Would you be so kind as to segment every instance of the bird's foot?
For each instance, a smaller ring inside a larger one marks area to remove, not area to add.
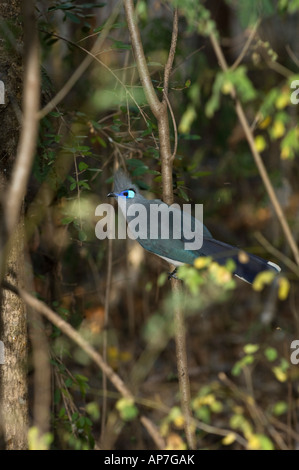
[[[178,279],[177,275],[176,277],[177,269],[174,269],[174,271],[170,273],[168,273],[168,280],[171,280],[172,278],[174,279]]]

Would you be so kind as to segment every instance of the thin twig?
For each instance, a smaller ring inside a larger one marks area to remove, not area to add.
[[[122,380],[104,360],[100,354],[68,323],[64,320],[43,302],[36,298],[24,289],[15,286],[5,281],[2,282],[2,287],[18,295],[27,305],[46,318],[73,341],[95,362],[123,397],[134,401],[133,395]],[[149,419],[142,415],[141,414],[140,420],[147,430],[153,439],[155,443],[163,448],[162,443],[162,439],[157,430],[154,431],[154,425]]]
[[[62,101],[65,97],[71,90],[75,84],[80,78],[84,73],[92,62],[93,61],[93,57],[101,47],[105,41],[112,26],[119,13],[121,2],[119,1],[115,7],[94,45],[91,50],[91,55],[87,55],[65,84],[52,100],[42,109],[38,112],[38,118],[41,119],[44,117],[56,107],[58,103]]]
[[[235,61],[231,67],[232,70],[235,70],[239,65],[245,56],[255,36],[257,30],[260,24],[261,20],[259,19],[258,19],[255,24],[252,28],[248,38],[241,52],[238,57]]]
[[[234,384],[227,376],[224,372],[218,374],[219,379],[224,383],[235,393],[240,397],[246,406],[249,412],[254,420],[254,415],[259,420],[261,425],[267,429],[269,433],[277,444],[282,450],[288,450],[288,448],[281,436],[276,430],[269,422],[266,416],[260,408],[256,403],[253,397],[245,393]]]
[[[293,271],[295,275],[299,277],[299,269],[297,265],[289,258],[280,251],[273,246],[260,232],[255,232],[254,235],[257,240],[268,252],[273,254],[277,259],[281,260],[284,264],[286,266],[292,271]]]
[[[6,289],[10,290],[23,299],[26,304],[41,314],[45,317],[84,350],[87,355],[99,366],[122,396],[129,399],[133,400],[133,395],[118,375],[113,370],[109,365],[105,363],[102,357],[77,331],[44,303],[33,296],[24,289],[14,286],[7,282],[3,281],[2,286]]]
[[[178,138],[177,127],[175,118],[172,107],[169,101],[167,94],[163,90],[164,95],[164,99],[166,100],[171,116],[174,130],[174,137],[175,141],[174,142],[174,146],[171,157],[171,161],[173,162],[175,158],[177,151],[178,142]]]
[[[166,62],[164,73],[164,83],[163,90],[164,94],[163,99],[167,99],[169,84],[169,80],[175,55],[177,41],[178,33],[178,12],[177,7],[174,11],[173,17],[173,21],[172,34],[170,50],[169,51],[167,63]]]
[[[147,417],[143,416],[141,416],[140,420],[141,422],[147,430],[150,435],[155,443],[158,449],[162,450],[165,449],[166,444],[164,440],[159,433],[159,432],[154,424]]]
[[[298,68],[299,68],[299,60],[295,54],[292,50],[289,45],[286,45],[286,49],[290,57]]]
[[[145,122],[147,122],[148,116],[144,112],[137,101],[136,100],[134,96],[130,91],[128,86],[118,77],[112,69],[97,57],[97,55],[74,42],[70,40],[55,33],[51,33],[52,36],[60,39],[64,41],[85,52],[87,55],[91,57],[96,61],[110,73],[115,79],[124,89],[125,91],[130,97],[138,109],[143,118]],[[104,118],[107,119],[107,117]]]
[[[274,209],[274,210],[279,221],[285,236],[293,253],[296,262],[299,266],[299,251],[294,238],[273,187],[264,164],[260,154],[256,148],[253,134],[251,130],[241,103],[236,96],[236,92],[234,87],[231,92],[231,95],[235,102],[235,109],[241,125],[245,134],[247,140],[264,185]],[[227,71],[228,67],[227,63],[215,34],[212,32],[210,35],[210,39],[216,56],[223,71]]]

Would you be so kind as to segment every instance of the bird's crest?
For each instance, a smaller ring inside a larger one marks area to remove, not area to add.
[[[114,178],[114,192],[119,193],[125,190],[130,189],[134,189],[136,193],[137,191],[138,193],[138,187],[132,183],[131,179],[129,177],[123,170],[120,169],[115,173]]]

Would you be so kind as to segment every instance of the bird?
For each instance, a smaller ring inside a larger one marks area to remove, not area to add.
[[[262,258],[231,245],[213,238],[211,233],[205,225],[193,217],[188,215],[189,219],[191,223],[190,227],[194,233],[201,231],[202,237],[202,244],[200,248],[196,249],[189,249],[187,242],[190,241],[190,237],[187,239],[183,230],[179,233],[178,237],[171,237],[174,227],[174,222],[177,211],[182,215],[180,221],[183,225],[185,213],[176,208],[169,223],[170,228],[169,233],[169,238],[160,236],[165,228],[165,218],[161,217],[155,220],[156,226],[152,228],[156,235],[152,238],[148,223],[139,223],[139,230],[135,234],[135,238],[144,249],[156,255],[175,266],[175,270],[170,275],[170,277],[176,277],[176,270],[178,266],[185,265],[193,265],[195,260],[200,257],[210,257],[220,265],[226,265],[228,259],[233,259],[235,266],[233,274],[244,281],[252,284],[257,274],[263,271],[271,271],[277,274],[281,271],[280,267],[272,261],[268,261]],[[113,197],[117,199],[118,205],[129,227],[134,221],[134,208],[138,207],[148,216],[154,207],[159,207],[159,210],[166,210],[171,207],[159,199],[155,199],[151,200],[147,199],[141,194],[137,185],[133,184],[129,176],[122,169],[118,169],[114,176],[114,183],[113,192],[108,193],[106,197]]]

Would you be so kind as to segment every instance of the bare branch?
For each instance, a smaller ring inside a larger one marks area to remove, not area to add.
[[[46,318],[79,346],[100,368],[123,397],[133,401],[134,399],[133,395],[122,380],[104,360],[100,354],[68,323],[52,310],[44,303],[30,294],[30,293],[23,289],[13,285],[5,281],[2,282],[2,287],[18,295],[27,305]],[[158,447],[163,449],[163,440],[159,433],[155,428],[154,424],[146,417],[142,415],[140,416],[140,420],[151,436]]]
[[[241,62],[245,56],[253,40],[257,30],[261,22],[259,18],[253,27],[245,44],[240,54],[234,63],[231,67],[232,70],[236,69]]]
[[[5,207],[5,219],[7,226],[8,233],[10,234],[17,224],[30,173],[35,151],[38,132],[38,122],[37,113],[39,108],[40,94],[40,75],[39,52],[38,35],[35,22],[35,4],[34,0],[29,0],[24,7],[24,32],[25,66],[24,88],[23,101],[23,110],[22,129],[15,162],[12,172],[12,179],[8,189]]]
[[[29,306],[34,309],[45,317],[84,350],[87,355],[99,366],[123,397],[134,400],[132,394],[121,379],[113,370],[109,365],[105,363],[101,355],[93,349],[87,341],[68,323],[52,310],[44,303],[33,296],[24,289],[14,286],[7,282],[3,281],[1,286],[13,292],[23,299],[24,302]]]
[[[172,107],[167,96],[164,91],[164,98],[166,101],[171,115],[174,131],[174,138],[175,140],[174,144],[174,148],[172,152],[171,161],[172,161],[172,163],[175,158],[177,150],[178,140],[178,136],[176,123],[175,118]]]
[[[107,272],[107,276],[105,298],[105,309],[104,320],[103,343],[103,359],[106,363],[107,359],[107,333],[109,314],[110,296],[112,273],[112,239],[108,239],[108,251]],[[103,376],[103,397],[102,410],[101,431],[101,435],[104,435],[106,419],[107,419],[107,379],[105,373]]]
[[[173,200],[172,168],[173,160],[170,143],[169,123],[167,109],[167,90],[165,90],[163,102],[160,102],[156,95],[150,76],[145,57],[134,8],[133,0],[124,0],[124,6],[134,54],[141,82],[150,107],[157,120],[158,125],[160,149],[163,191],[163,200],[168,204],[172,204]],[[176,334],[176,342],[177,362],[182,409],[185,420],[185,430],[189,448],[195,448],[195,442],[193,428],[191,425],[190,396],[190,389],[186,351],[186,343],[184,323],[184,314],[179,304],[175,310]],[[172,34],[172,41],[164,77],[164,87],[168,88],[168,83],[174,56],[177,34],[177,11],[174,12],[174,30]],[[182,289],[178,280],[172,279],[172,288],[174,294],[178,292]]]
[[[263,182],[283,231],[286,238],[293,253],[296,262],[299,266],[299,251],[294,238],[280,204],[276,195],[263,161],[259,153],[256,148],[253,134],[248,122],[241,103],[236,97],[236,92],[234,87],[231,92],[231,95],[235,101],[235,109],[244,132],[253,156]],[[224,71],[228,70],[228,66],[218,41],[214,33],[211,33],[210,38],[215,53],[221,67]]]
[[[79,66],[68,80],[60,91],[56,95],[44,108],[39,111],[38,115],[39,119],[41,119],[54,109],[65,97],[84,73],[92,62],[93,60],[93,56],[97,53],[103,44],[107,37],[112,25],[114,22],[119,12],[121,4],[120,0],[115,7],[106,24],[91,50],[89,55],[83,60]]]
[[[135,57],[137,67],[142,85],[143,85],[147,100],[156,118],[158,120],[161,112],[161,104],[157,96],[151,80],[146,60],[138,27],[137,28],[136,16],[134,7],[133,0],[124,0],[124,5],[128,27],[132,43],[133,52]]]
[[[143,416],[141,416],[140,420],[144,426],[145,427],[155,443],[158,449],[162,450],[165,449],[166,445],[164,440],[159,433],[156,427],[147,417]]]
[[[164,98],[165,100],[168,94],[169,80],[175,55],[177,41],[178,33],[178,12],[177,7],[174,11],[173,22],[172,36],[170,49],[167,62],[165,66],[164,77],[164,89],[163,87],[164,94]]]

